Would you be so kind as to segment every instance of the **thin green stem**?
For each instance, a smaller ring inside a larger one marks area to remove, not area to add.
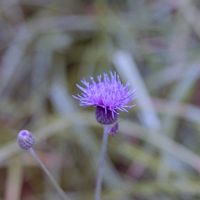
[[[101,196],[102,184],[103,179],[104,165],[106,156],[108,140],[109,133],[108,128],[110,127],[105,125],[104,127],[104,131],[103,136],[101,148],[99,159],[98,168],[97,178],[96,181],[95,196],[95,200],[101,200]]]
[[[50,172],[41,160],[36,153],[32,147],[29,151],[34,159],[38,162],[40,166],[49,178],[52,184],[58,193],[61,199],[66,200],[70,200],[69,196],[68,198],[66,194],[60,187]]]

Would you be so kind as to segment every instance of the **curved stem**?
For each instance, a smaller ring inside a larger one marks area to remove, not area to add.
[[[101,149],[99,157],[98,170],[96,182],[95,195],[95,200],[101,200],[102,181],[103,181],[104,164],[106,156],[108,140],[109,133],[108,129],[109,127],[105,125],[104,128],[104,130],[102,142]]]
[[[32,147],[29,151],[34,159],[38,162],[40,166],[49,178],[52,184],[58,193],[61,199],[66,200],[70,200],[66,195],[65,193],[60,187],[50,172],[41,160],[36,153]]]

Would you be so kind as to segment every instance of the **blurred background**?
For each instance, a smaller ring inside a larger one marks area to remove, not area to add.
[[[129,82],[131,89],[136,89],[135,107],[127,113],[121,113],[119,133],[109,138],[108,157],[106,162],[103,195],[104,200],[187,200],[200,199],[200,108],[200,57],[200,5],[198,0],[99,0],[56,0],[0,0],[0,156],[0,200],[55,200],[59,199],[49,180],[28,152],[21,151],[16,142],[17,133],[21,129],[30,129],[34,134],[36,139],[35,150],[62,187],[73,200],[93,200],[97,164],[102,134],[102,129],[95,120],[93,108],[81,108],[72,96],[78,92],[75,84],[80,83],[81,79],[111,71],[117,71],[124,82]]]

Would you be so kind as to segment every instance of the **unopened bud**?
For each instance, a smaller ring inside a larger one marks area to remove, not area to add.
[[[25,150],[29,150],[34,145],[35,141],[33,136],[31,132],[27,130],[21,130],[18,134],[17,141],[20,147]]]

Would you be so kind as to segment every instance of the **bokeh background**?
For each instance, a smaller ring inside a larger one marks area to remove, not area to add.
[[[72,96],[78,92],[76,85],[81,79],[111,71],[117,71],[124,82],[129,82],[131,89],[136,89],[135,107],[127,113],[121,113],[120,118],[120,128],[119,133],[109,138],[108,157],[106,163],[103,196],[103,200],[187,200],[200,199],[200,111],[199,107],[200,101],[200,5],[198,0],[99,0],[0,0],[0,178],[0,200],[55,200],[59,199],[48,179],[29,153],[21,150],[16,143],[16,137],[19,129],[30,129],[34,134],[36,139],[35,150],[62,187],[73,200],[88,200],[93,199],[98,156],[102,134],[102,128],[95,120],[93,108],[81,108]]]

